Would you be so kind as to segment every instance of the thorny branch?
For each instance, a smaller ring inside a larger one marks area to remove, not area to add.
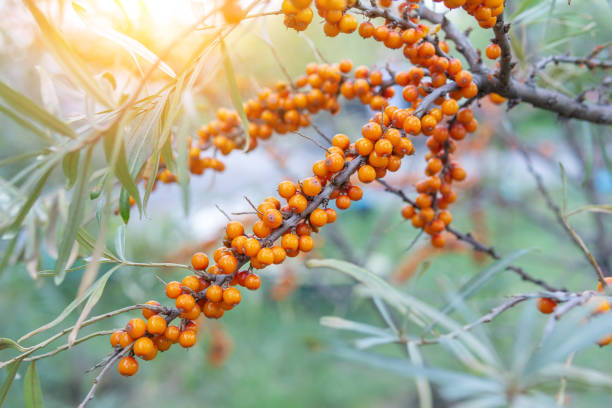
[[[447,225],[446,230],[458,239],[471,245],[475,251],[484,253],[496,260],[500,260],[501,256],[496,251],[493,247],[488,247],[477,240],[469,233],[464,234]],[[518,266],[510,265],[505,269],[512,271],[520,276],[523,280],[528,281],[544,288],[547,290],[556,292],[561,291],[566,291],[566,289],[555,288],[544,281],[531,276]],[[405,193],[399,189],[394,188],[388,185],[388,183],[379,180],[386,188],[385,190],[400,197],[403,201],[409,204],[414,205],[413,201],[409,199]]]

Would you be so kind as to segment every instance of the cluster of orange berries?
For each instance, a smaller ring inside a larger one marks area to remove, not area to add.
[[[544,297],[537,299],[536,305],[539,311],[544,314],[553,314],[558,304],[554,299]],[[599,298],[592,298],[589,303],[593,305],[592,315],[596,315],[608,313],[612,307],[607,300]],[[612,343],[612,334],[608,334],[598,341],[597,343],[601,348]],[[597,286],[597,292],[604,292],[604,287],[600,281]],[[608,285],[612,285],[612,277],[606,277],[605,280]]]
[[[259,140],[268,140],[274,133],[285,134],[310,125],[310,115],[325,111],[335,114],[339,112],[340,106],[337,98],[340,93],[349,100],[358,97],[363,104],[368,104],[373,110],[380,110],[394,94],[392,78],[384,82],[381,70],[370,71],[367,67],[358,67],[354,72],[355,80],[351,80],[347,75],[354,69],[351,60],[344,60],[336,64],[309,64],[304,75],[300,76],[291,86],[281,81],[272,89],[266,88],[259,92],[256,98],[249,99],[244,105],[245,112],[249,121],[250,150],[256,148]],[[197,142],[189,141],[189,169],[192,174],[201,175],[207,168],[221,173],[225,168],[224,162],[214,157],[204,156],[201,153],[212,149],[225,157],[235,150],[243,148],[246,140],[238,113],[233,110],[221,108],[216,113],[217,118],[199,128]],[[165,183],[176,182],[176,176],[165,167],[158,174],[157,179]]]
[[[504,9],[504,0],[433,0],[436,2],[443,2],[445,6],[451,9],[462,7],[465,11],[476,19],[480,27],[487,29],[493,27],[497,21],[497,17],[503,13]]]
[[[258,289],[261,283],[257,275],[244,271],[236,274],[237,259],[223,254],[219,250],[215,254],[218,264],[209,268],[209,258],[203,253],[197,253],[192,256],[192,264],[195,274],[185,276],[181,282],[173,281],[167,284],[165,290],[167,297],[175,300],[175,308],[162,308],[159,302],[152,300],[147,302],[142,314],[146,321],[139,318],[130,319],[124,330],[115,331],[110,338],[111,345],[119,351],[131,347],[130,355],[125,356],[119,361],[118,370],[122,375],[131,376],[138,371],[138,363],[134,355],[146,361],[154,359],[160,351],[167,351],[173,344],[178,343],[185,348],[189,348],[196,344],[198,327],[196,321],[202,314],[208,318],[218,319],[227,311],[232,309],[241,302],[241,292],[233,286],[238,284],[252,290]],[[223,287],[202,275],[202,271],[207,270],[211,273],[217,274],[226,273],[235,275],[230,285]],[[169,324],[177,317],[181,319],[180,326]],[[229,225],[228,231],[236,226]]]
[[[405,206],[402,210],[403,217],[411,220],[413,226],[422,229],[431,236],[432,245],[439,248],[444,247],[446,240],[444,236],[445,229],[452,221],[452,214],[445,209],[456,201],[457,195],[452,187],[452,183],[463,181],[466,177],[466,172],[457,162],[452,160],[452,155],[456,148],[455,142],[464,139],[468,133],[474,132],[478,126],[471,110],[466,108],[457,111],[457,105],[455,100],[451,98],[442,103],[442,108],[435,108],[430,111],[430,116],[439,117],[457,112],[446,124],[435,124],[433,120],[427,120],[427,128],[422,132],[429,137],[426,143],[429,152],[424,156],[427,163],[425,170],[426,178],[416,184],[416,190],[419,194],[414,201],[414,205],[410,204]],[[422,118],[422,122],[427,118],[428,114]]]
[[[357,29],[358,23],[356,19],[353,15],[346,13],[347,8],[351,7],[356,4],[356,0],[315,0],[315,6],[319,15],[325,19],[324,31],[328,36],[333,37],[341,33],[352,33]],[[284,0],[282,4],[281,9],[285,16],[284,24],[288,27],[300,31],[304,31],[312,21],[314,14],[311,7],[312,0]]]

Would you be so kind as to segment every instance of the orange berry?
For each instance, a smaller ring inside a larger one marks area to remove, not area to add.
[[[245,279],[245,287],[250,290],[256,290],[260,287],[261,283],[261,281],[258,275],[254,274],[248,274]]]
[[[601,347],[603,347],[609,345],[611,342],[612,344],[612,334],[608,334],[610,335],[607,335],[597,342],[597,344]]]
[[[223,301],[228,304],[235,305],[235,304],[239,304],[241,300],[241,295],[239,290],[235,288],[231,287],[232,288],[225,289],[223,292]]]
[[[147,331],[151,334],[162,334],[165,332],[167,325],[166,319],[159,315],[155,315],[150,317],[147,321]]]
[[[198,291],[200,286],[200,282],[198,277],[194,275],[187,275],[181,282],[181,286],[188,288],[193,291]]]
[[[178,340],[180,345],[185,348],[189,348],[195,345],[196,344],[197,336],[195,332],[191,330],[186,330],[181,332]]]
[[[142,357],[152,354],[154,350],[155,346],[151,338],[147,337],[141,337],[134,342],[133,350],[135,355]]]
[[[279,195],[284,198],[287,199],[291,198],[296,192],[296,188],[295,184],[290,181],[283,181],[279,184],[278,189]]]
[[[356,149],[358,154],[362,156],[366,156],[370,154],[373,150],[374,146],[371,140],[364,138],[360,138],[362,139],[357,140],[355,144]]]
[[[110,341],[111,345],[113,348],[120,344],[120,338],[123,332],[124,331],[118,330],[112,333],[110,337]]]
[[[455,81],[459,87],[463,88],[468,86],[471,84],[472,80],[472,76],[470,72],[465,70],[461,70],[455,77]]]
[[[129,346],[135,340],[125,331],[121,331],[118,337],[119,343],[121,347],[121,348],[125,348]]]
[[[280,201],[275,197],[271,196],[269,197],[268,197],[263,201],[266,202],[271,203],[277,210],[280,209],[281,205]],[[242,232],[241,234],[238,235],[242,235]]]
[[[260,249],[261,249],[261,245],[259,241],[257,239],[253,238],[248,238],[245,243],[244,246],[244,252],[246,256],[252,257],[256,256]]]
[[[438,219],[442,221],[445,225],[450,225],[452,221],[452,214],[448,211],[444,210],[446,211],[441,211],[438,215]]]
[[[195,304],[195,300],[193,296],[189,294],[183,294],[176,298],[175,304],[178,309],[182,309],[184,311],[189,311],[193,308]]]
[[[157,314],[157,312],[153,310],[145,308],[143,308],[142,311],[142,315],[147,319],[156,314]],[[160,306],[160,304],[159,302],[154,300],[150,300],[145,303],[146,305],[155,306]]]
[[[441,234],[436,234],[431,237],[431,241],[432,245],[433,246],[437,248],[442,248],[445,246],[446,242],[446,241],[443,235]]]
[[[441,104],[442,111],[444,115],[451,116],[456,114],[459,108],[458,105],[457,101],[454,99],[447,99]]]
[[[219,260],[218,264],[219,266],[222,270],[224,274],[230,274],[232,273],[236,270],[238,262],[235,256],[231,254],[227,254],[229,255],[225,255]]]
[[[340,195],[336,200],[336,205],[338,209],[343,209],[341,210],[347,209],[351,206],[351,201],[349,197],[345,195]]]
[[[305,195],[310,196],[312,197],[317,195],[321,192],[322,188],[321,184],[318,178],[314,177],[312,177],[307,179],[302,182],[302,191]]]
[[[373,24],[369,22],[362,22],[359,26],[359,35],[363,37],[364,38],[368,38],[372,36],[374,32],[375,28]]]
[[[387,156],[391,154],[393,150],[393,145],[390,140],[384,139],[380,139],[375,143],[374,150],[378,156]]]
[[[181,287],[181,283],[176,281],[168,282],[166,286],[166,296],[167,296],[171,299],[176,299],[182,292],[183,294],[183,288]]]
[[[350,143],[350,141],[349,137],[343,134],[336,134],[332,139],[332,145],[337,147],[343,150],[345,150],[349,147]]]
[[[309,235],[311,234],[311,228],[306,223],[302,222],[296,226],[296,233],[298,236]]]
[[[209,259],[207,255],[201,252],[196,252],[192,257],[191,262],[194,269],[199,270],[204,270],[208,267],[209,263]],[[167,295],[170,297],[172,296]]]
[[[549,314],[553,313],[557,305],[557,303],[553,300],[549,298],[539,298],[537,301],[537,307],[541,313],[545,314]]]
[[[133,339],[137,339],[143,336],[146,332],[146,324],[144,320],[139,318],[132,318],[128,323],[125,330],[128,335]]]
[[[302,194],[298,193],[296,193],[289,199],[288,204],[290,210],[297,213],[301,213],[302,212],[307,208],[308,204],[308,200]]]
[[[226,229],[226,233],[229,239],[231,240],[235,238],[244,234],[244,227],[240,222],[234,221],[232,221],[227,224]],[[207,267],[205,267],[201,269],[205,269]]]
[[[223,289],[218,285],[212,285],[207,289],[206,293],[206,297],[209,301],[214,302],[220,302],[222,299]]]
[[[134,357],[130,356],[124,356],[119,362],[118,367],[118,371],[121,375],[126,376],[131,376],[135,374],[138,370],[138,363]]]
[[[350,186],[348,189],[347,194],[349,198],[353,201],[358,201],[363,197],[363,193],[362,189],[358,186]]]
[[[269,265],[273,263],[274,259],[274,255],[272,249],[268,248],[262,248],[258,253],[256,258],[261,264],[265,265]]]
[[[158,335],[160,336],[155,336],[153,339],[154,344],[159,351],[166,351],[171,347],[172,343],[169,339],[162,335]]]
[[[403,126],[404,131],[407,133],[414,135],[418,135],[421,131],[421,121],[418,117],[414,116],[410,116],[405,119]]]
[[[281,246],[286,250],[294,250],[298,249],[299,243],[299,238],[296,234],[287,233],[282,236],[281,241]]]
[[[362,127],[362,135],[366,138],[372,141],[375,141],[379,139],[382,135],[383,134],[381,125],[377,123],[373,122],[368,122],[367,124]]]
[[[179,339],[180,331],[178,327],[173,325],[168,325],[164,333],[164,336],[169,340],[173,342],[175,342]]]
[[[202,311],[207,318],[212,318],[217,319],[222,317],[224,313],[224,309],[221,307],[221,303],[209,302],[205,303],[203,308]]]
[[[283,218],[281,212],[276,209],[269,209],[264,212],[263,218],[263,222],[267,227],[275,229],[279,227],[283,223]],[[269,233],[264,235],[266,236],[270,234]],[[255,225],[254,228],[254,233],[255,231]]]
[[[341,72],[346,73],[350,72],[352,70],[353,66],[353,64],[351,60],[347,59],[343,60],[339,63],[339,68]]]
[[[597,291],[599,292],[603,292],[604,290],[604,288],[601,282],[598,282],[597,287]],[[607,284],[608,285],[612,285],[612,277],[605,277],[604,279]]]
[[[414,216],[415,212],[414,207],[411,205],[407,205],[402,208],[402,217],[406,219],[410,219]]]
[[[373,167],[367,164],[359,168],[358,173],[358,177],[361,182],[365,183],[369,183],[375,180],[376,176],[376,172]]]
[[[275,246],[271,248],[273,253],[273,263],[275,264],[279,264],[283,262],[287,255],[285,249],[279,246]]]
[[[418,195],[415,201],[415,203],[418,207],[422,209],[431,207],[432,201],[432,197],[427,194],[423,193]]]
[[[303,235],[305,236],[300,236],[299,241],[299,250],[303,252],[308,252],[312,250],[314,246],[314,242],[312,238],[307,235]]]
[[[311,224],[316,227],[320,227],[324,226],[327,222],[327,214],[325,210],[318,208],[317,208],[310,214],[309,219]]]
[[[328,171],[328,172],[333,173],[337,172],[343,169],[344,165],[344,159],[340,154],[336,153],[332,153],[325,160]]]

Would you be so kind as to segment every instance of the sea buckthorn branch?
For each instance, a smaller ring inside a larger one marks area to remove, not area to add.
[[[374,6],[370,7],[366,6],[359,0],[351,7],[361,11],[364,16],[372,18],[377,17],[385,18],[385,20],[389,22],[391,26],[399,27],[405,29],[417,29],[420,27],[409,19],[401,18],[393,15],[389,9],[381,9]],[[446,52],[440,48],[438,41],[434,40],[428,33],[423,39],[427,42],[434,44],[436,55],[447,58],[450,58]],[[405,10],[409,10],[407,6]]]
[[[592,217],[595,222],[596,228],[596,236],[594,243],[597,253],[597,259],[604,269],[610,270],[610,254],[611,250],[604,221],[606,214],[597,212],[593,212]],[[561,124],[565,130],[564,135],[568,145],[572,148],[575,153],[582,170],[580,174],[590,174],[586,171],[589,167],[583,146],[579,141],[574,128],[570,122],[566,120],[561,122]],[[584,187],[586,197],[589,203],[596,204],[602,204],[601,198],[596,186],[592,172],[582,184]],[[559,166],[556,162],[554,166]]]
[[[450,226],[446,226],[446,230],[455,236],[459,240],[464,242],[472,246],[473,250],[484,253],[496,260],[500,260],[501,257],[493,246],[487,246],[474,238],[471,233],[462,233]],[[567,292],[567,289],[563,288],[557,288],[552,286],[543,280],[535,278],[526,273],[522,268],[510,264],[506,269],[517,273],[521,278],[521,279],[535,284],[542,287],[547,290],[553,292]]]
[[[567,64],[571,64],[579,66],[585,66],[588,70],[593,70],[597,68],[606,69],[612,68],[612,60],[605,60],[594,58],[590,56],[582,57],[572,57],[568,55],[560,55],[558,56],[549,56],[540,60],[535,64],[533,66],[529,76],[529,81],[535,81],[538,72],[543,71],[550,63],[557,65],[562,63]]]
[[[47,339],[33,346],[27,347],[23,353],[9,360],[0,363],[0,369],[16,361],[27,357],[37,351],[42,349],[63,336],[71,332],[74,328],[74,326],[70,326]],[[167,311],[167,309],[151,305],[138,304],[119,309],[96,316],[84,321],[80,326],[82,328],[117,315],[131,311],[145,308],[161,312]],[[31,358],[37,357],[35,356]]]
[[[500,260],[501,256],[497,252],[493,246],[487,246],[474,238],[470,233],[462,233],[447,224],[444,229],[453,235],[459,240],[467,243],[472,246],[473,250],[484,253],[496,260]],[[524,280],[535,284],[551,292],[567,292],[566,288],[557,288],[540,279],[534,278],[519,267],[514,265],[510,265],[506,269],[514,272],[520,276]],[[389,192],[399,197],[405,202],[412,206],[417,206],[402,190],[393,187],[383,180],[377,181],[385,187],[385,191]]]
[[[472,72],[477,74],[487,68],[482,64],[482,60],[466,34],[462,32],[443,14],[437,13],[423,5],[420,5],[418,9],[418,14],[424,19],[434,24],[439,24],[447,39],[451,40],[455,45],[456,50],[464,56]]]
[[[102,368],[100,372],[94,380],[93,384],[85,398],[78,406],[78,408],[85,408],[88,402],[94,398],[94,395],[97,388],[102,379],[112,365],[118,360],[130,351],[126,349],[124,350],[116,351],[112,357],[107,362]]]
[[[589,264],[591,264],[601,284],[605,287],[608,285],[601,269],[597,261],[581,238],[576,232],[568,223],[566,216],[552,198],[542,179],[541,175],[536,171],[529,155],[527,151],[522,147],[520,143],[516,142],[516,145],[524,160],[528,171],[533,177],[536,183],[538,190],[543,197],[548,207],[553,213],[559,223],[571,238],[575,245],[579,248],[586,258]]]
[[[500,67],[498,76],[502,86],[505,90],[510,86],[511,74],[512,66],[513,68],[512,55],[510,42],[508,35],[510,28],[510,24],[504,24],[503,13],[498,18],[493,30],[495,35],[496,44],[500,47],[501,51]]]
[[[446,33],[448,38],[455,43],[457,48],[466,58],[473,72],[474,80],[477,84],[481,93],[487,93],[494,92],[506,98],[526,102],[536,107],[559,114],[564,117],[577,119],[600,124],[612,124],[612,105],[604,104],[583,103],[558,92],[537,86],[529,81],[525,84],[511,77],[507,87],[496,77],[490,78],[487,74],[492,72],[487,68],[481,73],[477,66],[472,64],[476,55],[474,49],[466,35],[459,30],[456,26],[442,15],[429,10],[421,5],[420,12],[423,17],[429,21],[438,24],[442,24],[441,29]]]

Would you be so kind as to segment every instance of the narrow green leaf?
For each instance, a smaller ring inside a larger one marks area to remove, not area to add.
[[[171,140],[168,138],[162,146],[161,149],[161,156],[165,165],[169,171],[176,175],[177,173],[177,167],[175,159],[173,150],[172,149]]]
[[[145,170],[145,174],[149,174],[145,185],[145,191],[143,201],[143,207],[147,208],[149,198],[154,186],[156,182],[156,176],[159,169],[160,164],[160,160],[161,154],[159,149],[154,149],[153,153],[150,158],[148,162]]]
[[[327,327],[340,330],[347,330],[382,337],[387,337],[391,336],[397,339],[393,332],[387,329],[384,329],[367,324],[349,320],[335,316],[324,316],[320,318],[320,324]]]
[[[7,338],[0,338],[0,350],[3,350],[9,348],[15,349],[19,351],[19,352],[23,352],[27,350],[28,349],[23,347],[18,344],[18,343],[11,339]]]
[[[4,248],[4,253],[2,258],[0,261],[0,275],[1,275],[9,263],[13,252],[16,245],[19,234],[15,233],[13,237],[9,242],[5,249]]]
[[[97,285],[97,281],[92,285],[80,296],[75,299],[69,304],[66,307],[57,317],[50,322],[28,333],[20,338],[17,342],[22,342],[27,339],[32,337],[53,327],[60,323],[73,311],[90,296]],[[104,276],[98,279],[104,279]]]
[[[124,260],[125,258],[125,244],[126,226],[124,225],[120,225],[117,229],[117,231],[115,237],[115,250],[119,258],[119,259]]]
[[[113,104],[109,96],[104,93],[98,83],[93,80],[93,76],[89,70],[86,64],[78,55],[63,37],[60,32],[45,16],[37,6],[35,0],[24,0],[25,4],[36,21],[42,33],[42,37],[56,57],[58,63],[71,74],[67,77],[77,85],[83,87],[88,93],[92,95],[101,103],[108,107],[112,107]]]
[[[26,408],[43,408],[43,402],[42,389],[40,383],[39,377],[35,365],[35,361],[32,361],[27,370],[24,379],[24,399]]]
[[[68,190],[72,188],[77,179],[79,172],[79,166],[80,150],[75,150],[77,151],[70,152],[65,155],[62,164],[63,172],[67,179],[67,183],[66,187]]]
[[[20,228],[22,223],[32,206],[33,206],[45,185],[52,171],[53,171],[55,162],[50,162],[46,165],[48,167],[36,184],[33,189],[29,194],[28,198],[21,208],[19,212],[15,218],[13,222],[8,228],[8,230],[17,234]]]
[[[77,234],[76,239],[78,243],[89,251],[93,251],[95,244],[96,239],[83,228],[80,228]],[[115,257],[108,249],[104,249],[103,256],[111,261],[119,263],[121,261]]]
[[[81,167],[78,172],[77,180],[69,208],[69,212],[70,216],[67,221],[58,250],[58,255],[55,268],[56,274],[53,281],[58,285],[63,282],[66,273],[65,269],[76,238],[77,232],[80,227],[84,217],[87,192],[87,185],[89,178],[91,167],[91,162],[94,144],[88,148]]]
[[[401,292],[373,273],[351,263],[335,259],[311,259],[306,262],[307,268],[329,268],[346,274],[363,283],[369,291],[364,291],[370,296],[378,296],[403,314],[407,314],[415,323],[424,326],[421,316],[438,322],[447,329],[457,332],[457,339],[464,341],[467,346],[489,364],[498,364],[496,357],[486,345],[469,332],[463,330],[462,326],[453,319],[412,296]]]
[[[128,223],[130,216],[131,205],[130,202],[130,196],[126,189],[122,188],[120,193],[119,206],[119,211],[122,218],[125,224],[129,224]]]
[[[235,109],[238,113],[242,123],[245,140],[244,150],[245,152],[249,150],[250,145],[249,122],[245,112],[241,95],[236,81],[235,72],[230,56],[225,44],[225,41],[221,37],[220,44],[221,50],[223,57],[223,61],[224,69],[229,86],[231,99]]]
[[[73,329],[68,337],[68,342],[69,346],[73,345],[76,339],[82,323],[88,316],[93,308],[99,301],[103,293],[108,280],[111,276],[121,265],[116,265],[107,272],[92,285],[93,290],[78,319]]]
[[[93,200],[97,199],[100,195],[109,176],[108,172],[105,175],[101,177],[95,187],[91,190],[90,195],[90,199]]]
[[[103,139],[103,144],[107,160],[112,166],[114,163],[114,171],[115,175],[122,185],[133,198],[141,211],[142,211],[142,205],[139,191],[131,175],[128,167],[125,146],[119,127],[115,125],[107,132]]]
[[[72,128],[62,121],[36,104],[36,103],[24,95],[14,90],[4,83],[5,82],[0,81],[0,96],[11,107],[25,117],[33,120],[46,127],[47,128],[71,138],[75,138],[76,134]]]
[[[131,54],[139,56],[151,64],[157,63],[157,68],[172,78],[176,78],[176,75],[170,66],[163,62],[159,57],[140,42],[122,33],[115,30],[109,26],[103,26],[96,21],[91,15],[90,11],[82,4],[73,1],[72,4],[74,10],[82,19],[89,29],[101,36],[115,43],[123,48]]]
[[[447,303],[441,310],[442,313],[446,315],[450,314],[456,307],[459,303],[464,301],[472,296],[483,286],[490,280],[498,274],[503,271],[517,259],[529,252],[530,252],[534,249],[527,248],[529,249],[523,249],[510,254],[507,256],[489,266],[477,274],[466,283],[460,289],[450,302]]]
[[[0,111],[22,127],[29,130],[34,134],[49,143],[54,144],[55,142],[47,133],[33,124],[32,121],[23,118],[9,109],[2,105],[0,105]]]
[[[19,367],[22,361],[23,360],[19,359],[12,363],[7,366],[6,371],[6,375],[5,379],[3,383],[0,387],[0,408],[2,407],[4,403],[11,386],[16,375]]]
[[[433,399],[431,389],[429,382],[426,377],[422,376],[418,376],[415,378],[419,400],[419,408],[433,408]],[[409,356],[413,364],[418,367],[423,367],[424,363],[423,358],[417,346],[413,343],[409,343],[407,347]]]

